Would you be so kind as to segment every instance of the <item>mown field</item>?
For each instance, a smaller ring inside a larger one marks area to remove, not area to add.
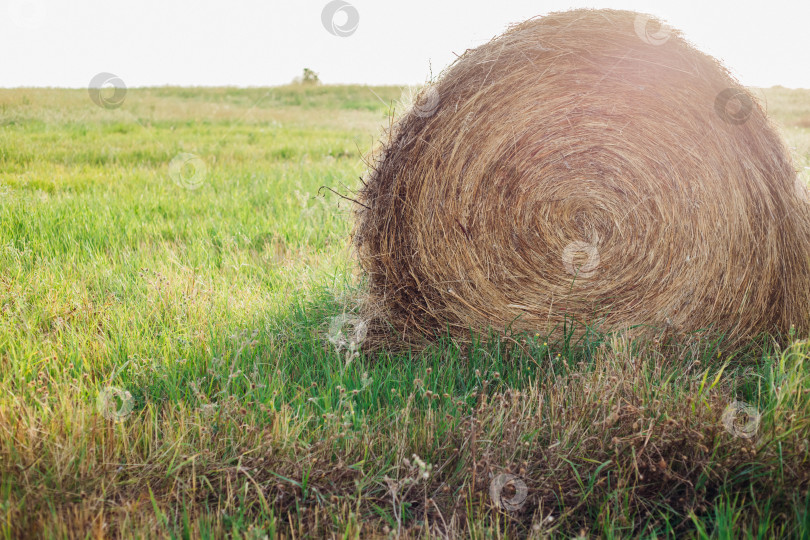
[[[349,194],[365,170],[363,160],[403,94],[403,88],[294,85],[270,89],[130,88],[120,108],[99,107],[84,90],[0,89],[0,531],[4,538],[171,537],[175,538],[462,537],[583,537],[808,538],[810,534],[810,345],[803,335],[784,347],[765,336],[743,354],[719,355],[713,344],[664,350],[598,334],[579,341],[520,334],[501,341],[483,336],[472,348],[444,340],[420,353],[392,355],[348,350],[363,329],[336,323],[353,318],[363,285],[348,247],[352,207],[327,188]],[[759,92],[792,148],[803,176],[810,172],[810,92],[774,88]]]

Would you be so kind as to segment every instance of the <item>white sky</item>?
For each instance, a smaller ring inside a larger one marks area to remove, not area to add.
[[[266,86],[288,83],[307,66],[318,73],[324,83],[412,84],[424,82],[431,72],[437,73],[467,48],[479,46],[511,24],[536,15],[578,7],[611,7],[652,13],[685,32],[687,38],[704,51],[721,59],[746,86],[810,87],[810,0],[751,2],[719,0],[681,1],[589,0],[501,0],[485,2],[474,0],[347,0],[355,7],[360,20],[355,32],[345,38],[329,34],[321,20],[327,0],[0,0],[0,87],[31,86],[85,87],[98,72],[110,72],[122,78],[128,87],[166,85]],[[346,14],[341,12],[335,22],[343,25]]]

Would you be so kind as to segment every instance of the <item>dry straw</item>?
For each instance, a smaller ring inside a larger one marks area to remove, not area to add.
[[[693,48],[678,32],[633,11],[575,10],[530,20],[458,58],[395,124],[376,154],[360,195],[353,241],[369,287],[364,309],[372,342],[392,347],[401,344],[419,345],[446,331],[465,342],[473,330],[555,332],[566,320],[647,337],[724,334],[731,346],[762,332],[785,333],[792,324],[801,332],[810,331],[810,213],[789,154],[759,102],[714,59]]]

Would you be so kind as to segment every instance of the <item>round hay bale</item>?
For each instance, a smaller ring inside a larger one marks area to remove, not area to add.
[[[370,338],[393,347],[398,342],[416,345],[446,332],[465,342],[472,331],[558,333],[566,323],[641,336],[723,335],[727,346],[761,333],[784,334],[793,324],[801,334],[810,330],[810,212],[791,157],[759,102],[713,58],[695,49],[675,30],[635,11],[575,10],[530,20],[458,58],[394,125],[374,159],[359,196],[353,242],[369,288],[363,312],[370,321]]]

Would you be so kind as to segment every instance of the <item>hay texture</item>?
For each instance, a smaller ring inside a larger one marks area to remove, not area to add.
[[[424,343],[447,331],[462,342],[470,339],[470,331],[554,333],[572,321],[604,331],[623,331],[650,336],[726,335],[725,344],[736,344],[761,332],[785,333],[792,324],[803,334],[810,328],[810,219],[806,195],[787,149],[766,116],[765,108],[714,59],[691,47],[678,32],[645,15],[627,11],[581,10],[553,14],[519,24],[485,45],[466,52],[416,98],[415,105],[394,124],[374,159],[359,196],[353,242],[369,287],[363,308],[371,335],[387,345]]]

